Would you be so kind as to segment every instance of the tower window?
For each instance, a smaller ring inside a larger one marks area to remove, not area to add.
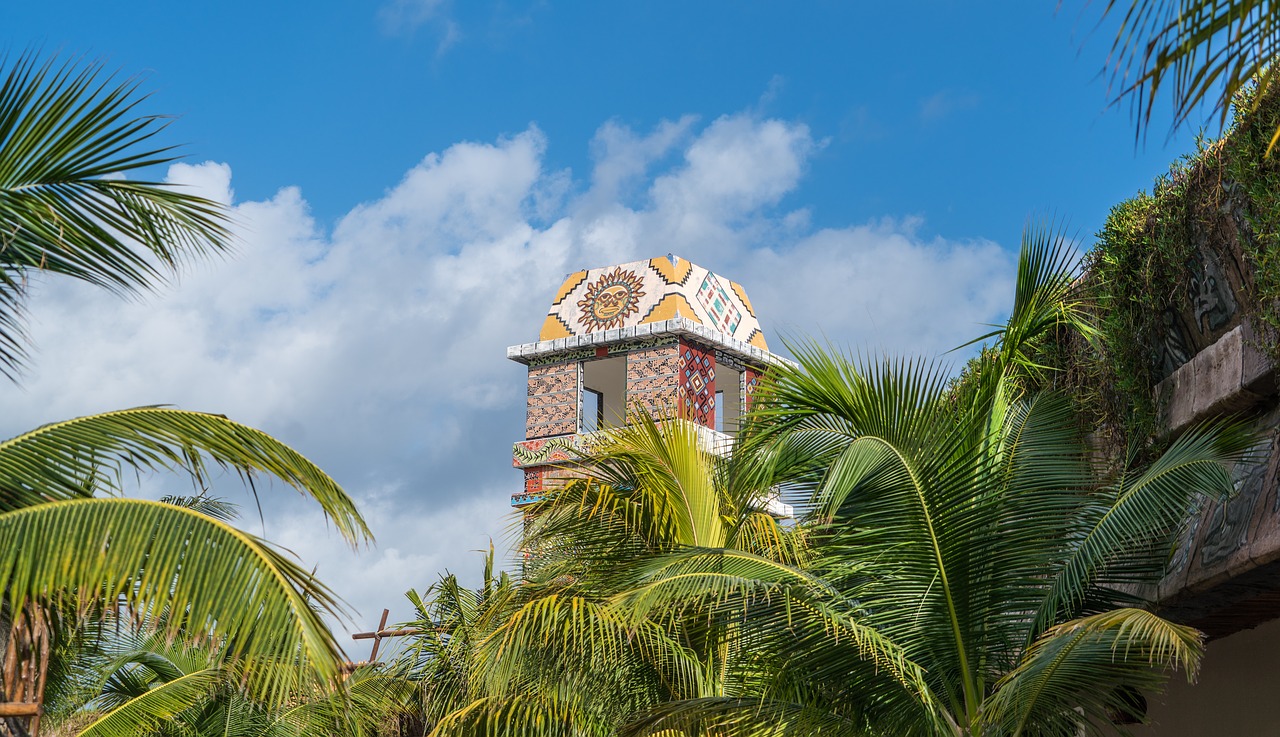
[[[726,363],[717,366],[716,426],[715,430],[734,436],[739,430],[742,411],[741,372]]]
[[[582,362],[580,405],[581,411],[581,432],[587,433],[624,425],[626,412],[626,360],[622,355]]]
[[[584,387],[581,396],[582,422],[581,432],[586,433],[596,432],[603,427],[604,417],[604,397],[601,392]]]

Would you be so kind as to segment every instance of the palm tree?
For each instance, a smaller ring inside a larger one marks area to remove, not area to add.
[[[340,650],[320,616],[342,610],[341,603],[312,574],[265,541],[194,509],[119,496],[130,473],[157,470],[186,472],[202,488],[217,469],[235,472],[255,490],[255,479],[275,478],[319,503],[342,536],[354,546],[372,536],[348,495],[322,470],[277,439],[218,415],[158,407],[141,407],[49,424],[0,443],[0,611],[7,622],[3,696],[10,701],[39,701],[52,636],[74,629],[75,619],[120,608],[135,612],[168,612],[162,629],[169,637],[186,633],[216,642],[226,658],[297,663],[331,679],[341,672]],[[156,286],[186,261],[229,249],[228,217],[221,205],[162,183],[126,178],[175,159],[171,149],[151,145],[164,124],[160,117],[137,115],[137,81],[104,77],[100,64],[38,60],[26,54],[13,61],[0,87],[0,372],[15,380],[27,355],[21,317],[30,277],[41,272],[69,276],[119,293]],[[265,679],[267,698],[286,699],[288,678]]]
[[[1068,735],[1109,733],[1112,719],[1138,719],[1135,690],[1158,687],[1176,666],[1194,675],[1202,649],[1199,632],[1156,617],[1139,594],[1162,570],[1174,535],[1198,497],[1231,493],[1229,466],[1244,457],[1253,439],[1237,427],[1201,428],[1182,435],[1145,468],[1130,459],[1117,474],[1100,476],[1067,398],[1035,386],[1034,346],[1056,325],[1083,320],[1070,272],[1060,270],[1066,245],[1061,237],[1033,232],[1024,244],[1013,314],[994,345],[974,367],[959,402],[945,372],[933,363],[904,360],[856,360],[804,345],[795,350],[799,368],[780,368],[744,442],[808,460],[793,465],[796,484],[809,494],[806,518],[812,561],[802,569],[784,570],[754,561],[731,565],[722,551],[678,550],[619,600],[642,613],[712,593],[729,609],[762,600],[798,600],[806,606],[763,607],[754,626],[774,636],[758,640],[763,668],[751,698],[694,699],[663,704],[633,724],[636,730],[708,728],[736,734],[793,734],[820,728],[834,734]],[[848,667],[863,654],[795,624],[813,612],[835,613],[876,632],[923,681],[909,700],[888,701],[883,681],[854,676]]]
[[[494,552],[491,546],[485,558],[481,586],[473,590],[462,585],[455,574],[445,573],[423,593],[412,589],[405,594],[414,607],[415,618],[405,625],[417,631],[392,670],[421,685],[421,716],[426,726],[433,727],[450,714],[485,696],[481,675],[484,666],[477,647],[510,617],[516,601],[516,585],[507,573],[494,574]]]
[[[123,735],[257,737],[298,737],[315,733],[359,737],[377,735],[381,726],[396,721],[412,704],[413,684],[376,665],[363,665],[334,680],[310,660],[286,653],[284,659],[238,654],[231,639],[210,639],[190,630],[173,635],[172,610],[133,611],[124,606],[103,611],[70,634],[52,666],[60,671],[60,681],[45,703],[55,722],[55,732],[93,737],[115,737]],[[229,521],[238,516],[237,505],[201,494],[193,497],[164,497],[162,503],[194,510],[214,519]]]
[[[94,646],[80,651],[77,677],[82,688],[62,705],[64,717],[81,737],[120,737],[131,735],[210,737],[301,737],[312,733],[361,737],[375,735],[380,725],[392,719],[409,702],[413,685],[374,666],[362,666],[336,682],[295,663],[230,657],[214,642],[186,637],[174,639],[159,632],[153,621],[137,623],[113,619],[96,623],[82,637]],[[289,699],[284,705],[262,700],[261,695],[272,679],[289,682]]]
[[[650,607],[644,600],[644,583],[678,551],[713,551],[721,560],[720,580],[734,579],[740,566],[792,573],[797,588],[823,586],[798,568],[806,558],[803,536],[783,526],[763,509],[774,467],[769,459],[723,458],[705,448],[694,425],[680,420],[661,422],[640,414],[626,427],[607,432],[578,471],[581,475],[530,508],[522,541],[528,555],[521,583],[513,589],[496,585],[460,596],[451,578],[438,588],[433,610],[439,631],[426,637],[435,684],[466,681],[466,688],[426,694],[434,734],[525,734],[608,735],[667,703],[705,703],[751,693],[766,670],[760,641],[780,631],[755,626],[764,607],[778,612],[795,603],[795,624],[814,634],[826,630],[854,643],[849,671],[895,686],[882,692],[891,700],[909,692],[902,683],[920,683],[920,676],[888,642],[813,596],[784,596],[760,586],[751,607],[726,606],[715,589],[692,590],[681,600]]]
[[[282,481],[322,504],[336,528],[352,545],[372,537],[349,497],[327,474],[290,448],[265,434],[217,415],[162,408],[136,408],[48,425],[0,443],[0,588],[11,613],[33,606],[40,615],[25,625],[40,631],[61,624],[47,619],[102,610],[104,604],[140,612],[169,610],[164,626],[169,633],[196,632],[217,639],[226,638],[225,652],[238,657],[297,660],[335,677],[343,664],[339,647],[322,619],[322,613],[341,614],[344,606],[311,573],[265,541],[198,511],[160,502],[123,498],[125,471],[176,470],[186,472],[203,488],[211,479],[209,467],[233,470],[247,480],[264,474]],[[28,692],[18,699],[11,673],[7,691],[13,701],[38,696]],[[283,698],[286,683],[272,693]]]
[[[1138,120],[1138,135],[1147,127],[1160,90],[1172,87],[1175,127],[1186,123],[1199,105],[1207,104],[1224,125],[1231,105],[1250,84],[1256,84],[1258,93],[1252,96],[1254,106],[1278,79],[1273,61],[1280,52],[1280,13],[1270,0],[1133,0],[1128,4],[1107,0],[1103,15],[1124,13],[1108,61],[1108,74],[1122,97],[1129,97]],[[1280,126],[1271,136],[1268,155],[1280,140]]]

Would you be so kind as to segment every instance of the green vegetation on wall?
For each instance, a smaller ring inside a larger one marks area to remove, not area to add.
[[[1100,339],[1091,345],[1073,336],[1045,350],[1044,362],[1065,370],[1054,382],[1068,386],[1093,425],[1115,450],[1156,435],[1159,409],[1152,387],[1224,331],[1242,321],[1250,324],[1261,348],[1275,358],[1280,357],[1280,246],[1280,154],[1265,155],[1270,137],[1280,120],[1280,89],[1255,102],[1252,88],[1239,97],[1233,122],[1220,140],[1200,143],[1197,153],[1183,157],[1156,181],[1151,193],[1142,192],[1113,208],[1086,263],[1086,284],[1094,298]]]

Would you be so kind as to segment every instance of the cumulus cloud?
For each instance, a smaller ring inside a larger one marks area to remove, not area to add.
[[[355,555],[344,546],[311,505],[283,493],[265,493],[265,535],[294,551],[359,611],[359,623],[368,627],[385,605],[404,618],[403,590],[428,586],[444,568],[475,581],[490,537],[504,553],[507,499],[521,484],[510,464],[510,443],[523,433],[524,368],[503,359],[506,346],[535,339],[550,298],[567,271],[675,252],[744,284],[765,326],[898,352],[937,353],[969,338],[981,323],[1000,319],[1012,292],[1012,257],[995,243],[921,237],[919,221],[885,220],[814,231],[804,209],[782,207],[822,145],[802,124],[739,113],[704,124],[685,117],[639,133],[615,122],[602,125],[592,144],[593,168],[571,198],[575,177],[545,166],[546,137],[535,127],[491,142],[464,142],[427,156],[377,200],[356,205],[330,231],[317,226],[299,189],[285,186],[267,201],[234,201],[232,167],[216,163],[174,166],[169,177],[233,206],[240,246],[235,256],[198,265],[176,287],[142,300],[122,301],[80,285],[54,279],[39,285],[31,309],[37,350],[34,374],[12,396],[2,429],[11,435],[50,420],[138,404],[165,403],[222,413],[272,432],[326,468],[360,501],[378,538],[378,547]]]

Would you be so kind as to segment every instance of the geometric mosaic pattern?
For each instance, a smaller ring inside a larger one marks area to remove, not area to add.
[[[681,365],[679,343],[673,342],[666,345],[627,353],[627,402],[633,410],[642,411],[657,419],[670,418],[677,410],[677,390]]]
[[[544,490],[543,474],[546,468],[537,466],[524,469],[525,480],[524,493],[529,496],[533,496],[540,495]]]
[[[581,471],[568,466],[547,465],[523,468],[525,480],[524,486],[521,491],[511,495],[510,505],[519,508],[546,499],[549,494],[562,487],[570,481],[582,477]]]
[[[631,327],[683,317],[766,351],[768,346],[746,294],[741,286],[684,259],[670,256],[576,272],[568,276],[558,291],[540,332],[539,340],[551,340],[589,334],[622,327]]]
[[[577,402],[578,364],[570,361],[546,366],[530,367],[527,394],[526,438],[536,438],[573,433],[577,431]]]
[[[708,272],[696,294],[697,301],[707,312],[711,320],[710,325],[714,327],[721,332],[731,335],[735,333],[742,319],[742,314],[720,281],[714,274]]]
[[[715,400],[716,396],[715,381],[715,354],[713,349],[705,349],[690,342],[680,341],[680,361],[679,408],[680,416],[706,427],[715,428]]]

